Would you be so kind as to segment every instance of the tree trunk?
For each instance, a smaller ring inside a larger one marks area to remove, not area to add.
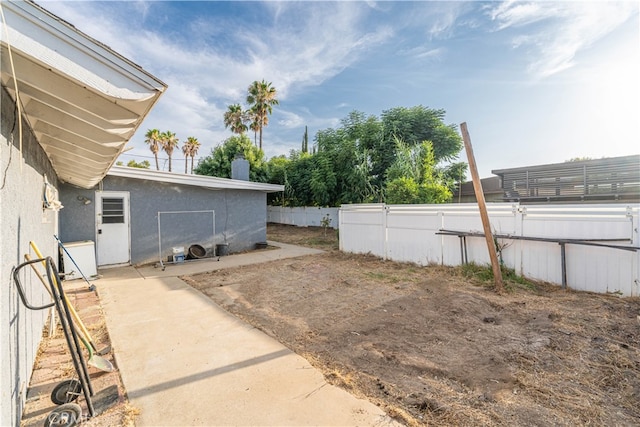
[[[188,168],[188,156],[185,156],[185,172],[183,173],[187,174]]]
[[[159,172],[159,168],[158,157],[157,153],[154,153],[156,168]]]

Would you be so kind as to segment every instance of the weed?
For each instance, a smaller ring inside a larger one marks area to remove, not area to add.
[[[508,291],[513,291],[517,288],[523,288],[529,290],[536,290],[537,286],[531,281],[517,274],[514,269],[503,266],[501,266],[502,276],[505,287]],[[463,276],[469,278],[473,278],[481,282],[485,283],[493,282],[494,278],[491,266],[487,265],[481,265],[474,263],[468,263],[459,267]]]
[[[323,228],[324,234],[326,237],[326,231],[327,229],[330,225],[332,221],[332,220],[329,216],[329,214],[325,214],[327,215],[321,219],[321,225]]]

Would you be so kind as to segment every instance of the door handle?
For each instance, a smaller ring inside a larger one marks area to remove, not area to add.
[[[102,234],[102,230],[100,229],[98,229],[98,234]]]

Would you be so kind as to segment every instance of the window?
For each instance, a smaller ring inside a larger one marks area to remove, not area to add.
[[[125,222],[124,217],[124,198],[102,198],[102,224],[121,224]]]

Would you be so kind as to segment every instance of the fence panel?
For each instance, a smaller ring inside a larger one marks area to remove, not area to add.
[[[477,204],[468,204],[440,205],[432,205],[442,211],[443,217],[442,228],[446,230],[483,232],[483,227]],[[495,233],[506,234],[517,234],[516,221],[517,206],[509,203],[489,203],[487,207],[492,229]],[[485,239],[479,238],[466,238],[466,252],[468,260],[481,264],[488,264],[490,260]],[[443,252],[443,264],[451,266],[460,265],[462,261],[459,238],[452,236],[445,236]],[[513,265],[513,258],[508,251],[504,251],[505,263]]]
[[[441,229],[457,231],[483,232],[477,204],[448,205],[344,205],[340,211],[340,249],[348,252],[371,253],[384,258],[402,262],[412,262],[422,265],[436,263],[453,266],[462,264],[462,239],[455,236],[444,236],[436,234]],[[525,237],[592,240],[610,239],[609,244],[637,247],[640,239],[639,224],[640,205],[607,204],[597,205],[521,205],[508,203],[487,204],[492,230],[498,234]],[[627,296],[640,295],[640,252],[565,243],[566,280],[569,287],[578,290],[620,293]],[[559,243],[498,238],[497,242],[502,249],[499,253],[505,265],[524,276],[557,284],[563,284],[562,247]],[[490,263],[485,238],[466,237],[467,261],[485,264]]]
[[[353,253],[369,253],[384,258],[386,257],[385,250],[386,207],[382,204],[372,204],[370,205],[344,205],[340,208],[339,217],[340,241],[340,250]]]
[[[396,260],[415,263],[423,266],[432,263],[442,263],[442,236],[434,234],[441,228],[442,216],[437,210],[427,209],[421,205],[389,205],[387,215],[387,245],[386,258]]]
[[[558,205],[554,206],[527,206],[522,208],[522,234],[528,236],[574,239],[611,239],[610,244],[629,245],[634,241],[634,218],[633,209],[627,209],[626,205]],[[567,284],[572,289],[603,293],[610,292],[621,292],[628,295],[637,293],[636,287],[637,269],[633,267],[637,264],[638,253],[606,248],[566,244],[566,256]],[[559,244],[544,243],[537,245],[527,245],[527,250],[523,257],[525,267],[521,273],[525,276],[554,283],[562,283],[561,249]]]
[[[323,219],[328,217],[329,223],[328,227],[337,229],[339,223],[338,208],[302,207],[289,207],[267,206],[267,222],[285,224],[305,227],[310,226],[323,226]]]

